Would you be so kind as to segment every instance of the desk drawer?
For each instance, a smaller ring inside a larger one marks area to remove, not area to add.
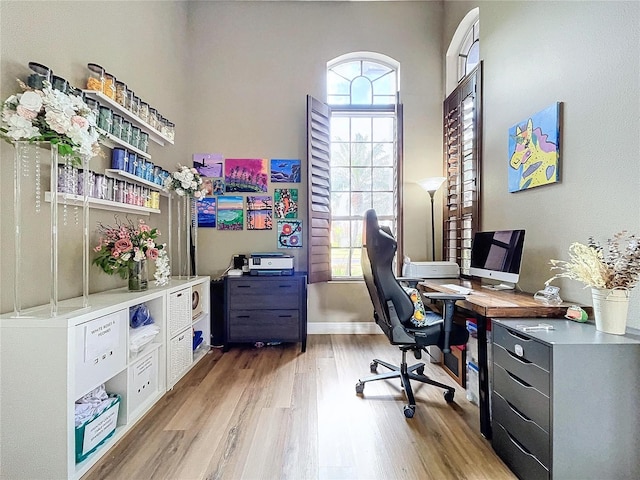
[[[523,447],[537,458],[544,466],[549,467],[550,463],[550,437],[548,433],[541,428],[532,420],[526,417],[523,413],[519,411],[499,394],[494,391],[492,398],[492,417],[493,421],[502,425]]]
[[[546,371],[550,371],[550,347],[539,342],[523,333],[510,330],[498,324],[494,324],[493,331],[493,343],[501,346],[509,351],[518,354],[522,348],[522,358],[536,365]]]
[[[493,374],[494,372],[493,385],[493,390],[498,393],[512,405],[526,416],[531,419],[543,429],[549,433],[550,421],[550,411],[549,397],[539,391],[516,376],[506,371],[503,367],[494,363]]]
[[[249,309],[253,308],[262,309],[298,309],[300,300],[299,281],[290,279],[246,279],[243,278],[230,280],[228,287],[228,303],[230,309]]]
[[[521,357],[519,357],[498,344],[493,343],[493,362],[501,366],[507,371],[512,373],[522,380],[531,385],[541,392],[548,396],[550,387],[550,375],[548,371],[542,369],[535,364]]]
[[[546,480],[550,479],[550,472],[532,453],[527,451],[501,424],[494,422],[492,445],[495,451],[517,476],[522,479],[531,480]]]
[[[265,310],[261,311],[247,310],[236,310],[229,313],[228,337],[229,342],[274,341],[299,341],[300,337],[299,310]]]

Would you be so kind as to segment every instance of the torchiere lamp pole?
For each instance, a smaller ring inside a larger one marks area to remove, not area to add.
[[[432,246],[432,261],[435,261],[435,232],[434,209],[434,195],[444,182],[445,182],[446,178],[444,177],[430,177],[419,181],[418,183],[423,189],[427,191],[430,197],[431,207],[431,224]]]

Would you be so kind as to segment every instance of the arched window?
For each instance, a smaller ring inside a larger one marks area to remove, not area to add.
[[[327,102],[331,108],[330,125],[331,156],[330,171],[331,237],[331,278],[362,277],[360,258],[362,242],[362,220],[366,210],[374,208],[382,225],[388,225],[397,237],[398,214],[399,156],[398,132],[399,128],[399,87],[399,63],[386,56],[369,52],[360,52],[339,57],[327,63]]]
[[[467,33],[461,45],[458,55],[458,81],[461,81],[479,62],[479,20],[476,20]]]

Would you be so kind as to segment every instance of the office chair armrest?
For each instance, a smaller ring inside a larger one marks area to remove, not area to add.
[[[412,288],[417,288],[417,284],[423,280],[422,278],[406,277],[396,277],[396,280],[401,284],[406,285]]]

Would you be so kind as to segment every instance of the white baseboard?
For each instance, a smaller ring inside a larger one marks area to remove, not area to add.
[[[383,333],[375,322],[309,322],[307,325],[307,333],[310,334],[381,334]]]

